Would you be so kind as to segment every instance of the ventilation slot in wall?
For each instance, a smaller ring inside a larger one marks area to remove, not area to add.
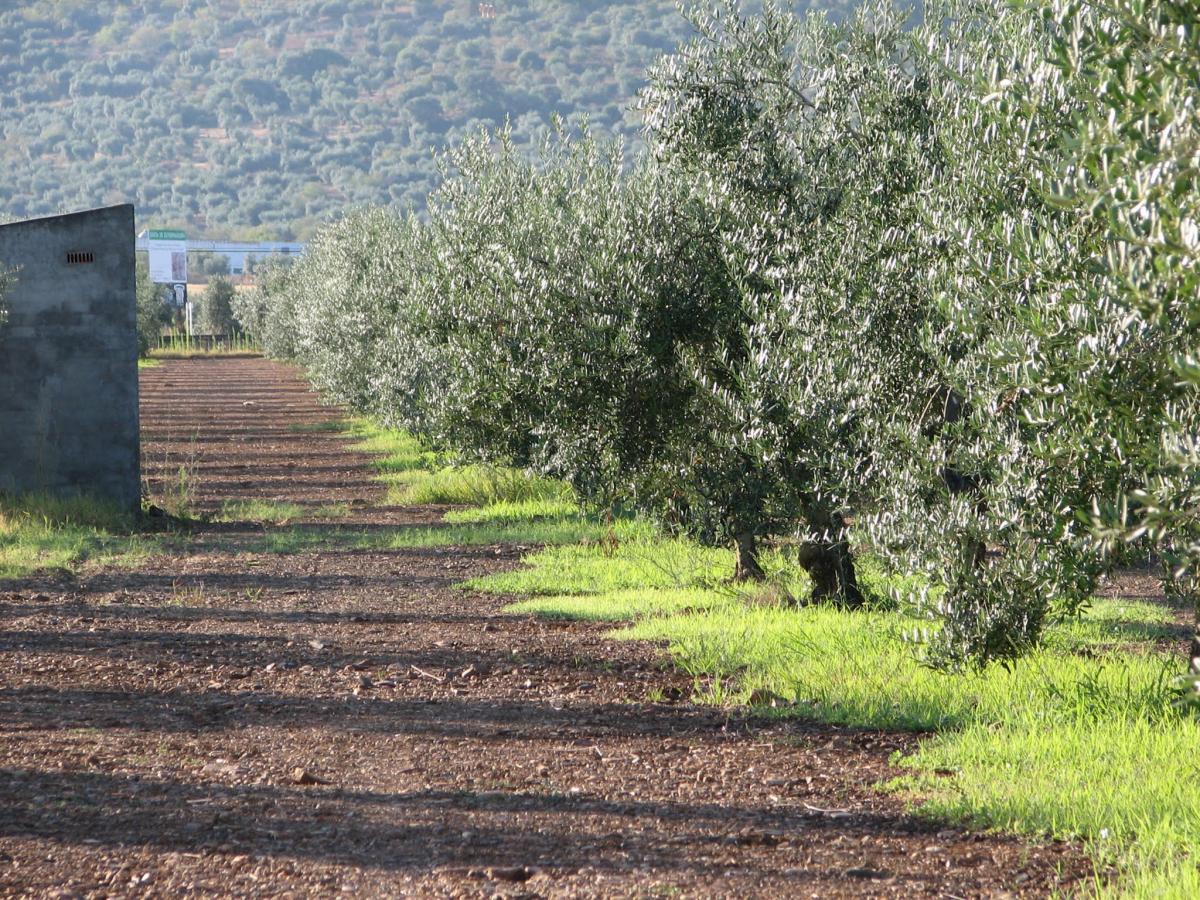
[[[86,264],[94,263],[94,254],[91,252],[67,252],[67,264],[71,265]]]

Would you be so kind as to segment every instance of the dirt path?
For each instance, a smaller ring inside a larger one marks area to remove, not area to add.
[[[650,703],[647,696],[686,694],[687,683],[653,646],[608,642],[599,626],[553,624],[501,613],[502,601],[452,587],[466,577],[517,564],[514,551],[499,548],[263,553],[261,530],[248,525],[202,527],[179,552],[127,569],[92,570],[73,581],[0,582],[0,896],[358,895],[363,896],[1042,896],[1091,872],[1075,849],[972,834],[921,821],[871,785],[895,774],[886,761],[912,739],[893,734],[750,722],[686,702]],[[149,477],[175,483],[182,465],[197,507],[211,510],[230,498],[349,503],[357,528],[436,522],[438,509],[377,509],[380,492],[363,462],[337,435],[289,431],[289,426],[332,418],[288,368],[254,359],[174,362],[143,372],[143,421]]]

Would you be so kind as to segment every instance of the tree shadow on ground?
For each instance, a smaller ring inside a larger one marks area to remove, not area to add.
[[[48,606],[44,603],[0,603],[0,622],[9,619],[17,620],[51,613],[86,615],[90,631],[96,624],[150,623],[161,622],[164,626],[214,623],[249,624],[264,626],[338,626],[351,624],[369,626],[389,626],[434,623],[440,624],[478,626],[494,622],[501,614],[424,611],[420,612],[387,612],[359,609],[341,611],[325,609],[261,609],[181,604],[162,606],[115,603],[104,606],[76,603],[60,606]],[[0,631],[0,646],[13,643],[13,630]],[[564,623],[546,619],[544,627],[564,627]],[[41,628],[37,634],[51,634],[47,629]],[[130,630],[129,635],[133,637],[142,632]],[[171,630],[171,635],[180,635],[179,630]]]
[[[445,866],[535,865],[557,869],[626,869],[632,856],[639,867],[718,880],[729,865],[728,855],[740,845],[753,851],[739,854],[738,866],[742,875],[777,874],[784,859],[801,851],[794,845],[772,852],[772,845],[785,837],[800,845],[824,845],[837,836],[845,843],[887,836],[897,862],[902,862],[909,838],[930,839],[937,826],[910,816],[867,813],[836,817],[812,811],[751,804],[618,801],[532,789],[516,792],[421,789],[387,792],[277,784],[235,786],[127,777],[96,771],[0,769],[0,795],[9,794],[9,806],[0,828],[0,836],[116,846],[147,845],[166,851],[218,850],[227,854],[284,854],[298,858],[381,869],[425,872]],[[812,880],[844,877],[842,871],[812,868],[794,874],[797,889]]]
[[[204,655],[215,646],[203,641],[181,653],[187,665],[217,664],[230,668],[212,672],[208,688],[198,684],[190,691],[170,687],[160,690],[24,686],[0,689],[0,716],[10,730],[105,729],[186,733],[258,726],[292,729],[318,726],[357,733],[420,734],[433,740],[520,736],[527,738],[671,735],[724,732],[748,721],[708,707],[585,700],[594,687],[586,679],[587,667],[574,668],[574,661],[525,653],[519,659],[541,683],[573,675],[574,683],[564,684],[559,707],[534,689],[527,700],[492,692],[488,683],[491,660],[512,661],[507,655],[463,654],[440,650],[377,654],[327,654],[315,664],[285,657],[264,657],[272,645],[249,640],[220,657]],[[394,670],[400,688],[376,686],[367,694],[354,695],[358,671],[378,676]],[[414,697],[403,681],[419,681],[432,675],[446,685],[443,691]],[[484,674],[469,681],[454,677],[471,665]],[[519,692],[522,675],[504,679],[503,689]],[[794,723],[796,733],[809,733],[818,727]],[[263,658],[274,660],[277,669],[263,672]],[[141,651],[149,660],[157,646],[150,642]],[[312,665],[311,671],[297,676],[294,669]],[[167,654],[163,665],[180,663]],[[820,731],[841,734],[830,727]]]

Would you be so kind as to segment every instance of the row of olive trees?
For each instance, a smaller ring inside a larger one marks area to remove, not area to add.
[[[306,363],[316,383],[338,399],[417,428],[448,445],[562,475],[587,499],[637,505],[699,535],[736,546],[738,578],[761,577],[756,550],[765,536],[800,534],[800,561],[813,577],[815,598],[862,604],[846,534],[845,513],[867,495],[877,452],[872,429],[888,407],[919,409],[924,399],[914,327],[926,305],[899,280],[889,281],[879,245],[915,205],[911,192],[929,166],[928,148],[910,136],[926,127],[921,79],[905,66],[903,17],[882,4],[844,29],[769,9],[763,17],[742,20],[732,9],[696,21],[703,37],[657,68],[644,101],[653,154],[626,172],[620,148],[559,135],[530,163],[502,136],[469,141],[446,156],[446,184],[430,200],[430,224],[401,223],[380,212],[355,215],[324,233],[289,284],[291,317],[286,339],[263,337]],[[843,69],[847,52],[867,65],[861,72]],[[866,267],[844,265],[855,252],[871,260]]]
[[[923,573],[919,603],[938,624],[928,636],[933,659],[952,665],[1012,657],[1036,641],[1046,623],[1083,605],[1109,561],[1101,541],[1154,536],[1198,557],[1192,533],[1196,366],[1186,357],[1196,330],[1196,126],[1187,86],[1196,84],[1196,12],[1174,0],[1120,1],[1111,15],[1066,0],[1016,7],[994,0],[931,1],[918,28],[888,2],[868,3],[846,24],[798,18],[770,3],[761,15],[742,16],[734,2],[693,16],[699,37],[657,64],[642,99],[648,154],[628,169],[619,148],[558,134],[531,162],[502,135],[468,141],[446,155],[427,223],[378,211],[355,214],[324,231],[300,267],[267,280],[245,315],[271,352],[300,360],[330,396],[471,454],[566,477],[587,500],[635,505],[703,538],[736,546],[738,577],[760,577],[756,553],[763,538],[793,536],[818,600],[861,605],[848,529],[896,571]],[[1126,496],[1123,524],[1107,504]]]

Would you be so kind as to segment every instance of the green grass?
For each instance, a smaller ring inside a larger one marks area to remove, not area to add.
[[[226,522],[254,522],[278,525],[285,525],[301,519],[323,520],[341,518],[347,516],[349,510],[347,504],[334,504],[316,507],[287,502],[263,500],[245,500],[243,501],[226,501],[215,520]]]
[[[391,538],[388,546],[395,549],[443,546],[483,546],[496,544],[543,545],[570,543],[596,539],[601,533],[602,527],[594,522],[582,519],[555,521],[451,526],[439,528],[410,528],[398,530]]]
[[[514,523],[542,518],[564,518],[579,511],[573,492],[562,482],[506,467],[487,465],[451,465],[445,456],[429,449],[417,438],[403,431],[384,428],[362,418],[303,426],[293,426],[293,430],[340,432],[355,440],[350,449],[374,455],[372,466],[377,470],[379,480],[388,486],[387,503],[391,505],[458,505],[488,507],[487,511],[456,511],[448,515],[447,521],[460,524],[508,521]]]
[[[134,518],[101,501],[89,497],[59,498],[37,495],[17,497],[0,497],[0,578],[22,577],[42,570],[61,569],[72,570],[85,560],[137,562],[156,546],[152,539],[135,533]]]
[[[243,335],[236,335],[218,347],[208,347],[184,333],[173,332],[159,337],[159,346],[151,349],[149,355],[153,359],[179,359],[201,357],[256,356],[261,354],[261,349],[249,338]]]
[[[1200,875],[1193,849],[1200,845],[1200,725],[1174,708],[1171,681],[1182,661],[1155,648],[1180,635],[1168,609],[1142,602],[1097,601],[1081,619],[1052,628],[1042,648],[1008,669],[998,666],[966,675],[943,674],[923,666],[906,638],[921,621],[902,610],[883,607],[857,613],[780,603],[787,595],[803,596],[804,580],[779,556],[767,556],[775,587],[737,591],[722,580],[732,569],[732,554],[658,536],[644,524],[618,522],[607,541],[549,548],[527,555],[525,569],[469,581],[473,588],[523,597],[510,611],[622,623],[614,637],[664,642],[679,667],[695,676],[698,699],[718,704],[745,704],[763,697],[782,698],[782,708],[761,709],[764,715],[801,717],[854,726],[928,732],[916,754],[900,762],[911,773],[889,787],[910,793],[928,815],[1008,830],[1083,840],[1099,864],[1118,863],[1121,877],[1099,891],[1123,896],[1200,897]],[[885,593],[884,577],[867,565],[861,577],[871,595]]]
[[[1100,892],[1109,896],[1192,898],[1200,895],[1200,875],[1194,849],[1200,845],[1200,730],[1194,720],[1164,717],[1159,720],[1095,714],[1048,724],[1038,718],[1044,707],[1022,706],[999,723],[974,722],[960,731],[925,742],[918,754],[904,762],[915,774],[901,785],[927,799],[927,814],[979,822],[1012,830],[1084,838],[1095,860],[1119,865],[1121,876]],[[930,773],[940,769],[956,772],[951,780]]]
[[[143,369],[156,368],[162,366],[162,361],[159,359],[139,358],[137,362],[139,370]]]
[[[506,611],[522,613],[533,613],[550,618],[601,621],[635,619],[644,616],[665,616],[671,614],[693,612],[718,606],[728,601],[724,595],[716,591],[699,589],[666,589],[650,591],[639,589],[611,591],[598,596],[586,594],[561,594],[534,597],[508,606]]]
[[[380,475],[380,480],[388,481],[387,476],[406,473],[436,470],[442,466],[442,460],[439,454],[429,450],[420,440],[404,431],[383,428],[363,419],[353,419],[343,422],[342,433],[355,440],[350,449],[373,455],[372,465]]]
[[[597,539],[602,533],[602,526],[582,518],[570,520],[520,523],[467,525],[458,526],[398,527],[393,529],[375,530],[323,526],[318,529],[291,526],[247,539],[243,537],[228,543],[249,552],[298,553],[318,549],[347,551],[354,550],[393,550],[461,546],[488,546],[501,544],[525,546],[571,543]]]
[[[652,527],[640,522],[621,520],[608,527],[597,526],[595,537],[588,543],[548,547],[526,558],[529,566],[520,570],[473,580],[468,585],[497,593],[527,595],[598,595],[634,589],[691,588],[713,585],[733,571],[732,555],[725,551],[698,547],[689,541],[660,539]]]
[[[349,431],[354,425],[350,420],[332,420],[327,421],[308,423],[296,423],[289,426],[288,431],[294,433],[341,433]]]
[[[546,520],[564,520],[581,516],[579,504],[573,498],[550,496],[552,497],[510,501],[506,500],[489,503],[483,506],[451,510],[444,514],[443,521],[456,524],[510,524]]]
[[[416,468],[394,473],[387,479],[389,486],[389,502],[395,504],[445,504],[482,506],[487,505],[529,503],[550,503],[563,505],[572,503],[573,496],[569,488],[561,482],[509,468],[483,465],[462,465],[428,470]]]
[[[378,479],[390,485],[388,503],[421,503],[486,504],[474,508],[448,511],[444,525],[379,529],[347,527],[308,527],[297,522],[304,519],[335,519],[348,514],[345,506],[313,508],[291,503],[252,501],[226,503],[217,518],[223,521],[253,521],[277,527],[260,536],[217,539],[216,543],[252,552],[297,553],[312,550],[388,550],[459,546],[575,544],[600,540],[607,529],[596,518],[582,515],[569,489],[562,483],[499,467],[471,466],[447,467],[440,455],[406,432],[383,428],[363,418],[291,425],[292,432],[341,434],[352,440],[351,449],[372,455]]]

